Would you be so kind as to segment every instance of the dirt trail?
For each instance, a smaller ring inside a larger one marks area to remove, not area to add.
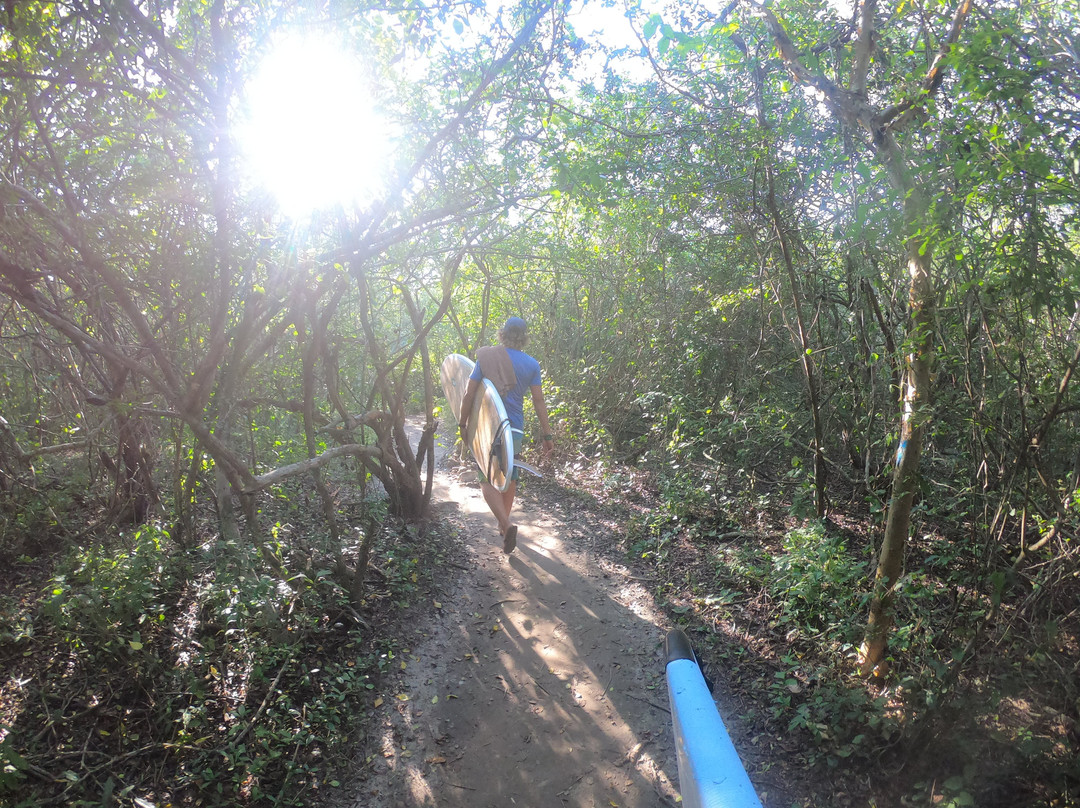
[[[503,555],[495,524],[475,482],[464,482],[451,471],[439,470],[433,502],[441,515],[459,523],[469,545],[454,590],[432,607],[436,618],[421,628],[423,638],[403,658],[406,665],[396,689],[379,707],[385,714],[380,743],[370,745],[361,764],[367,778],[353,785],[341,804],[358,808],[554,806],[641,808],[676,804],[677,774],[662,659],[663,622],[648,593],[621,568],[598,557],[570,536],[582,533],[573,515],[526,496],[514,510],[519,527],[518,548],[512,556]]]

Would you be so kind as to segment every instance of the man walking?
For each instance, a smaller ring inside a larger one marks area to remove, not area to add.
[[[515,457],[520,453],[524,428],[524,397],[526,390],[530,392],[541,430],[542,450],[547,455],[554,447],[541,385],[541,369],[538,361],[523,351],[528,341],[527,323],[519,317],[510,317],[498,332],[500,346],[479,348],[474,369],[468,383],[461,407],[460,432],[464,439],[474,399],[485,377],[490,379],[501,395],[513,436]],[[497,519],[499,533],[503,540],[503,551],[509,555],[516,546],[517,526],[510,519],[520,469],[514,467],[508,489],[501,493],[481,473],[481,490],[488,506]]]

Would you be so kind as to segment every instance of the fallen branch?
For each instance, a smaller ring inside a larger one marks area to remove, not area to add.
[[[257,492],[290,477],[308,472],[322,467],[334,459],[343,456],[351,456],[383,459],[383,452],[379,447],[356,444],[348,444],[342,446],[334,447],[315,457],[279,468],[265,474],[256,476],[243,492],[249,494]]]
[[[40,447],[26,452],[21,452],[21,460],[28,460],[37,457],[77,450],[85,448],[90,445],[91,440],[84,440],[75,442]]]
[[[268,705],[284,673],[293,659],[295,652],[290,652],[274,679],[270,685],[266,694],[251,720],[236,738],[231,741],[231,744],[235,746],[239,744],[253,728]]]
[[[591,767],[585,770],[562,791],[557,794],[561,798],[565,798],[584,777],[594,771],[596,767]]]
[[[622,694],[647,704],[670,715],[671,712],[669,708],[665,707],[645,698],[632,694],[634,693],[625,692]]]

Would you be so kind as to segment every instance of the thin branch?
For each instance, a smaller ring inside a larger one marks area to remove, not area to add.
[[[292,650],[283,663],[274,679],[271,683],[259,707],[248,724],[231,743],[235,748],[253,728],[268,705],[282,677],[295,655],[295,650]]]
[[[962,0],[955,11],[947,34],[939,46],[938,51],[916,95],[884,111],[879,118],[880,126],[895,130],[901,128],[913,117],[915,108],[923,103],[938,90],[944,78],[944,61],[958,39],[964,24],[974,5],[973,0]]]

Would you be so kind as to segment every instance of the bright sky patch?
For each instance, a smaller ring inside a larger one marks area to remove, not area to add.
[[[245,90],[248,116],[240,132],[240,141],[255,182],[269,190],[285,214],[296,217],[339,205],[364,208],[379,196],[388,171],[391,152],[386,124],[376,111],[369,81],[359,59],[329,38],[288,36],[277,43],[261,63]]]

